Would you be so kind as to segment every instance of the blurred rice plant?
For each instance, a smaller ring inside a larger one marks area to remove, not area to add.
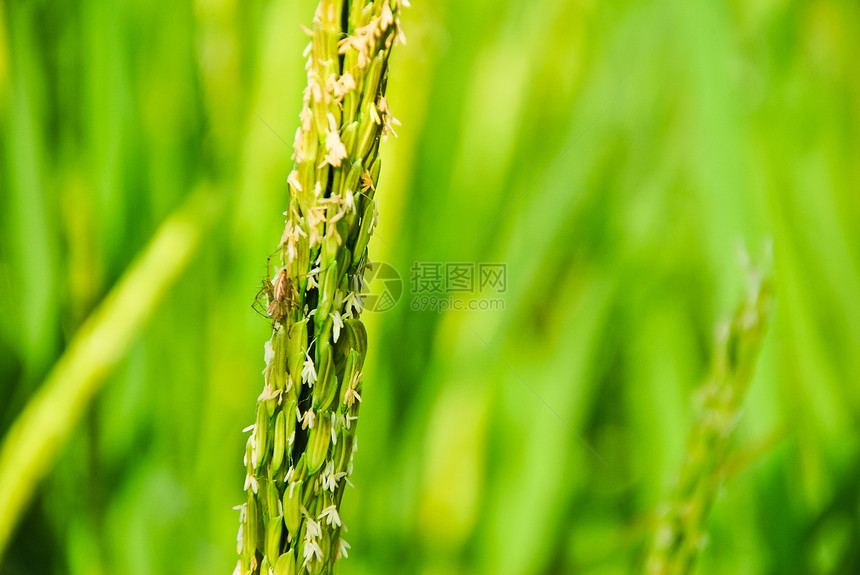
[[[654,529],[653,541],[644,572],[650,575],[683,575],[694,573],[699,554],[707,545],[708,537],[706,527],[710,511],[727,475],[727,462],[731,453],[733,433],[740,419],[744,400],[755,371],[756,362],[773,313],[774,301],[772,280],[766,268],[748,264],[746,295],[732,318],[718,326],[710,376],[698,392],[699,411],[695,426],[689,434],[685,456],[671,497],[659,511],[660,516]]]
[[[404,125],[396,146],[387,145],[375,258],[391,263],[401,272],[408,292],[393,311],[366,317],[371,345],[354,484],[342,511],[353,549],[340,572],[447,574],[631,573],[642,568],[655,509],[682,461],[695,388],[708,375],[713,323],[730,312],[742,280],[735,262],[736,245],[773,237],[779,303],[738,428],[731,476],[714,505],[698,573],[851,574],[860,572],[860,505],[857,427],[860,410],[860,144],[860,78],[854,69],[860,48],[860,7],[846,0],[728,2],[642,0],[608,3],[543,0],[531,2],[415,2],[403,19],[409,42],[394,58],[389,98]],[[0,432],[4,436],[93,307],[99,303],[168,214],[203,180],[230,193],[227,213],[75,430],[22,522],[0,568],[1,573],[227,573],[234,563],[235,511],[244,472],[236,461],[264,362],[258,346],[270,327],[250,310],[272,237],[282,230],[290,150],[304,77],[300,23],[309,19],[314,1],[5,0],[0,15]],[[508,278],[503,311],[411,311],[410,269],[415,262],[504,262]]]

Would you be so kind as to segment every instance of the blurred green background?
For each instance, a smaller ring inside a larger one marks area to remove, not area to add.
[[[850,0],[471,1],[415,0],[402,19],[409,42],[394,54],[387,96],[403,128],[382,147],[381,222],[370,255],[399,269],[408,291],[393,311],[366,315],[371,342],[353,484],[342,511],[352,551],[340,574],[626,574],[640,571],[653,519],[683,460],[686,436],[695,418],[693,394],[708,373],[716,322],[732,313],[744,286],[738,246],[757,252],[772,239],[778,306],[739,425],[730,476],[713,511],[699,574],[860,574],[860,225],[860,6]],[[314,1],[3,0],[0,23],[0,435],[6,433],[79,327],[171,212],[196,190],[225,198],[225,208],[183,272],[68,438],[17,529],[0,569],[3,574],[230,573],[244,477],[242,428],[252,422],[269,325],[250,308],[282,231],[292,142],[305,80],[301,55]],[[502,311],[412,311],[409,270],[414,262],[504,262],[509,280]]]

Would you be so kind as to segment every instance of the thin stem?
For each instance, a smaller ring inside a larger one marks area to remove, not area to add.
[[[85,321],[38,391],[12,425],[0,450],[0,560],[14,528],[32,497],[38,483],[50,470],[57,454],[81,416],[108,376],[125,355],[133,339],[141,330],[158,306],[162,298],[184,269],[197,249],[205,229],[215,218],[220,209],[220,202],[205,192],[197,193],[163,223],[150,242],[99,306]]]

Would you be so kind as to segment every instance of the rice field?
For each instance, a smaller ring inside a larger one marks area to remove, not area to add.
[[[385,98],[400,124],[379,149],[383,169],[374,193],[380,215],[370,244],[362,320],[368,329],[358,449],[340,512],[351,548],[337,573],[448,575],[646,574],[684,497],[685,476],[708,477],[693,499],[703,505],[690,574],[853,575],[860,572],[860,225],[860,74],[860,7],[846,0],[630,1],[412,1],[401,17],[407,41],[392,53]],[[304,52],[316,3],[309,0],[124,0],[4,0],[0,19],[0,573],[57,575],[230,573],[236,564],[236,530],[247,470],[241,463],[263,381],[264,347],[273,330],[256,297],[279,265],[270,257],[282,236],[306,74]],[[747,322],[751,269],[769,269],[761,338],[732,339]],[[708,403],[716,373],[743,382],[737,403]]]

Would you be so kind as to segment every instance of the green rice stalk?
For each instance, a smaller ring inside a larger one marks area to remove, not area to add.
[[[398,17],[405,0],[322,0],[316,10],[306,55],[307,85],[294,144],[295,166],[288,179],[290,195],[285,229],[278,247],[281,264],[266,290],[267,314],[273,321],[273,333],[265,348],[264,389],[257,401],[256,416],[246,448],[246,500],[240,507],[237,574],[331,574],[336,560],[348,554],[339,507],[351,472],[362,387],[362,369],[367,349],[367,335],[361,320],[361,279],[367,260],[367,245],[378,217],[374,196],[380,172],[379,145],[399,122],[391,115],[385,96],[390,51],[398,41],[404,41]]]
[[[730,450],[732,433],[739,418],[744,397],[753,375],[755,364],[773,309],[772,285],[768,276],[757,269],[750,268],[746,298],[730,322],[719,330],[713,367],[709,379],[700,391],[702,412],[688,440],[687,454],[674,493],[658,519],[650,552],[645,565],[647,575],[685,575],[693,572],[698,555],[707,542],[706,523],[708,515],[726,473],[726,461]]]

